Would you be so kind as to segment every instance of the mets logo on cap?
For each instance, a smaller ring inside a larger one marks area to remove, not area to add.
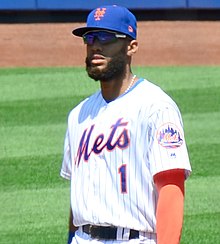
[[[101,20],[102,17],[104,17],[106,10],[106,8],[97,8],[94,15],[95,20]]]
[[[171,123],[166,123],[159,128],[157,132],[157,137],[158,143],[162,146],[166,148],[176,148],[180,147],[183,143],[183,138],[180,131],[175,124]]]

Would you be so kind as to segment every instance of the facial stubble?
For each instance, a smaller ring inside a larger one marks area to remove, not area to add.
[[[88,57],[86,57],[86,61],[85,59],[86,65],[86,70],[88,74],[88,76],[96,81],[98,81],[98,80],[107,82],[107,81],[121,77],[125,74],[126,64],[127,64],[126,59],[126,46],[123,46],[123,47],[118,54],[117,54],[112,57],[111,58],[107,65],[107,67],[103,69],[98,69],[100,68],[96,66],[91,64],[91,59]]]

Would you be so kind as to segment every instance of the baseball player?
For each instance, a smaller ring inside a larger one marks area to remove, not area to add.
[[[191,169],[184,137],[183,125],[180,112],[174,101],[158,87],[147,80],[133,74],[131,68],[131,61],[138,48],[138,44],[136,36],[137,29],[135,16],[125,7],[115,6],[104,6],[94,9],[88,16],[86,26],[73,30],[74,35],[82,37],[87,49],[86,68],[89,77],[100,82],[100,90],[77,105],[69,114],[64,146],[64,155],[61,170],[61,176],[71,181],[71,205],[69,223],[69,234],[68,243],[119,243],[176,244],[180,241],[183,218],[184,194],[184,181],[189,176]]]

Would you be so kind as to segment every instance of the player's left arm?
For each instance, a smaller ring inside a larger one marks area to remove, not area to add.
[[[183,221],[184,201],[184,193],[185,169],[173,169],[158,173],[154,177],[154,181],[156,185],[157,190],[159,194],[156,215],[157,244],[178,244],[180,241]]]

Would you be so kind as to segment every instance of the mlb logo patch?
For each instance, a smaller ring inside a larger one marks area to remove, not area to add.
[[[162,147],[169,148],[176,148],[180,147],[183,143],[183,138],[180,131],[176,125],[171,123],[166,123],[159,128],[157,132],[157,138],[158,142]]]
[[[128,31],[131,32],[133,32],[133,30],[132,26],[129,25],[128,27]]]

